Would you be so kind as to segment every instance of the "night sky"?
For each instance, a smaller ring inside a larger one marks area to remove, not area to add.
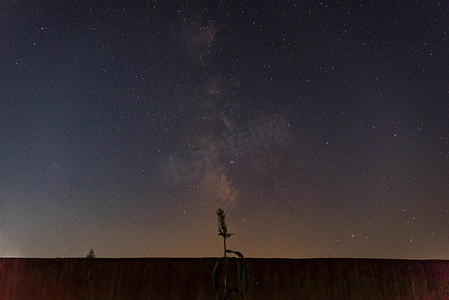
[[[224,208],[230,233],[234,233],[227,245],[249,257],[294,257],[449,258],[449,3],[444,1],[188,1],[0,1],[0,256],[37,257],[84,257],[92,247],[98,257],[187,257],[222,256],[222,239],[217,234],[216,209]]]

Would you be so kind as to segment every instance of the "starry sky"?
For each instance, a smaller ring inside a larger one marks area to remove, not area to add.
[[[231,237],[227,246],[249,257],[300,257],[449,258],[449,3],[442,1],[199,1],[4,1],[0,3],[0,255],[22,257],[84,257],[92,247],[98,257],[221,257],[223,240],[217,234],[216,208],[224,208]]]

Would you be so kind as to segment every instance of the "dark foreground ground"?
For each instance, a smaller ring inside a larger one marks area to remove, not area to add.
[[[215,295],[211,274],[216,258],[184,258],[96,259],[76,258],[52,259],[25,259],[3,258],[0,262],[0,299],[43,299],[47,300],[56,299],[96,299],[214,299]],[[320,299],[345,299],[449,299],[449,261],[440,261],[357,259],[248,259],[251,275],[248,299]]]

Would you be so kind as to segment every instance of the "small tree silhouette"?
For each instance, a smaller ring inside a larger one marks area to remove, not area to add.
[[[89,252],[86,257],[87,258],[95,258],[94,250],[92,249],[91,248]]]

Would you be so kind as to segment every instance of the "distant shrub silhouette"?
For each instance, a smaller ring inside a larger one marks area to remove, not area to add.
[[[225,220],[225,213],[220,207],[216,212],[218,219],[218,235],[223,237],[224,247],[224,256],[216,262],[212,273],[214,286],[216,291],[216,299],[219,300],[220,298],[220,289],[223,288],[223,300],[227,299],[229,295],[235,292],[239,295],[241,299],[247,299],[248,294],[249,267],[242,253],[238,252],[239,251],[228,250],[226,246],[226,240],[234,234],[228,233],[227,226]],[[237,269],[239,284],[239,288],[233,288],[228,290],[227,283],[227,253],[237,255],[240,259],[236,261],[237,265]],[[223,261],[224,267],[223,284],[221,285],[219,281],[220,273],[219,275],[218,268]]]
[[[86,257],[87,258],[95,258],[94,250],[92,249],[91,248],[89,252]]]

